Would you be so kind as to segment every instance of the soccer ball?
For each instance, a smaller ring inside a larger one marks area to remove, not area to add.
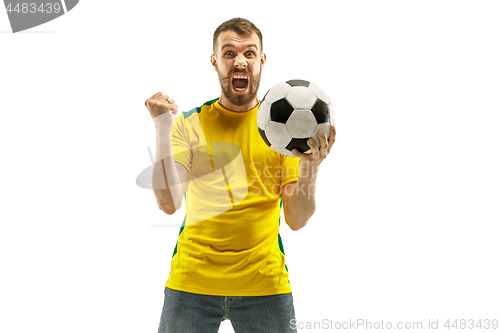
[[[275,151],[284,155],[295,157],[291,151],[295,148],[302,153],[312,153],[307,143],[308,138],[313,138],[319,148],[320,144],[317,134],[319,130],[323,130],[328,138],[330,133],[330,120],[333,124],[333,111],[330,98],[315,84],[304,80],[289,80],[273,87],[266,93],[259,107],[257,114],[257,122],[259,133],[267,145]]]

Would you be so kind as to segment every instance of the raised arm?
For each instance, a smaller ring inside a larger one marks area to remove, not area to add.
[[[153,168],[153,175],[152,179],[153,189],[157,202],[159,208],[167,214],[172,214],[181,207],[182,199],[185,192],[189,176],[189,171],[181,164],[174,161],[171,135],[175,122],[175,118],[178,108],[168,96],[159,92],[144,102],[153,119],[155,125],[156,135],[156,143],[155,162]]]

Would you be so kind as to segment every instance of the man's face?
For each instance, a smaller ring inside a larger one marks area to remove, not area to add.
[[[218,73],[220,83],[222,92],[221,101],[222,105],[235,111],[246,111],[254,107],[258,101],[257,97],[257,93],[260,82],[261,69],[264,65],[266,58],[265,54],[261,53],[260,46],[260,41],[258,37],[255,33],[240,35],[233,31],[224,31],[219,36],[215,51],[217,53],[211,57],[211,61],[214,68]]]

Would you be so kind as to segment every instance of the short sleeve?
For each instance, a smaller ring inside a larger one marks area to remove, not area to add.
[[[281,186],[283,186],[291,182],[297,181],[299,176],[299,158],[282,155],[281,165],[282,167],[283,172],[282,173]]]
[[[192,161],[192,148],[190,144],[189,135],[189,130],[186,125],[185,119],[183,114],[176,117],[174,127],[171,134],[172,140],[172,145],[174,157],[175,162],[177,162],[185,166],[188,171],[191,171]]]

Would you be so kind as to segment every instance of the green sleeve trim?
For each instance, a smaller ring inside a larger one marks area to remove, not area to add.
[[[184,219],[181,226],[180,230],[179,235],[181,234],[185,227],[185,225],[187,214],[185,214]],[[177,252],[177,249],[178,241],[177,241],[172,257],[174,257]]]
[[[279,233],[278,234],[278,243],[280,251],[285,255],[284,249],[281,237]],[[279,225],[280,225],[281,216],[282,202],[282,198],[280,198],[280,208]]]
[[[200,113],[203,106],[208,105],[210,105],[217,101],[220,98],[216,98],[203,104],[202,106],[194,108],[193,109],[189,111],[183,112],[182,113],[185,119],[192,115],[192,114],[196,112],[196,113]]]
[[[283,243],[280,235],[278,232],[278,245],[281,252],[282,252],[284,256],[285,254]],[[279,223],[280,225],[281,215],[282,203],[282,199],[280,197],[280,212]],[[285,268],[288,273],[288,269],[285,263]],[[290,281],[288,281],[289,283],[290,285]]]

